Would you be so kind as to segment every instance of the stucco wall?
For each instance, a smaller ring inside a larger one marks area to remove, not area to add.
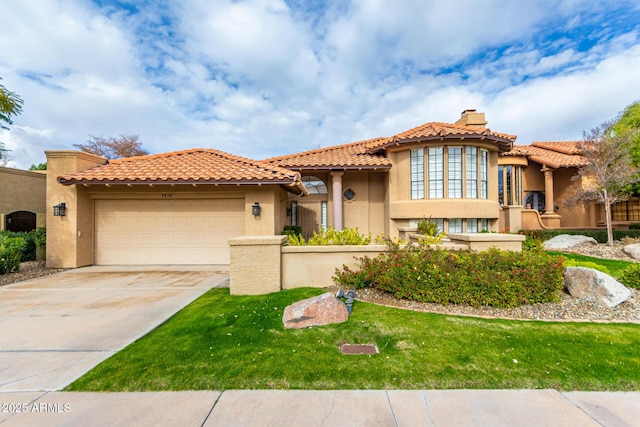
[[[29,171],[3,167],[0,167],[0,230],[5,229],[5,216],[16,211],[28,211],[36,214],[36,226],[45,226],[45,215],[47,211],[46,194],[46,184],[47,176],[46,171]]]
[[[53,209],[47,210],[46,222],[47,232],[47,268],[73,268],[93,264],[93,227],[92,204],[88,195],[83,187],[72,186],[63,186],[56,181],[59,176],[91,168],[105,163],[105,159],[94,155],[73,151],[47,151],[47,206],[53,206],[62,202],[66,203],[66,216],[53,216]]]
[[[386,245],[368,245],[364,246],[282,246],[282,289],[291,289],[301,287],[328,287],[334,284],[332,278],[335,273],[335,269],[346,265],[353,269],[358,265],[357,258],[367,256],[372,258],[387,250]]]

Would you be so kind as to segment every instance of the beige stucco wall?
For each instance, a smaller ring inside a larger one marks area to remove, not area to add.
[[[50,268],[73,268],[93,264],[93,227],[92,204],[88,195],[82,186],[63,186],[56,181],[59,176],[83,170],[104,164],[106,160],[98,156],[74,151],[47,151],[47,206],[53,206],[62,202],[66,203],[66,216],[53,216],[53,209],[48,209],[46,218],[47,236],[46,265]]]
[[[243,236],[229,240],[231,254],[230,277],[230,294],[235,295],[252,295],[263,294],[280,291],[281,287],[281,247],[287,236]]]
[[[359,246],[282,246],[282,289],[291,289],[301,287],[328,287],[333,285],[333,277],[336,269],[346,265],[354,270],[358,265],[357,259],[366,256],[373,258],[388,249],[385,245],[373,245]]]
[[[45,226],[45,215],[47,211],[46,194],[46,184],[47,176],[46,171],[29,171],[3,167],[0,167],[0,230],[5,229],[5,216],[16,211],[28,211],[36,214],[36,226]]]

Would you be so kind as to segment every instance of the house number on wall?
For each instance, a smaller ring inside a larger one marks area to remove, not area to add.
[[[161,196],[163,198],[170,198],[172,197],[172,193],[162,193]]]

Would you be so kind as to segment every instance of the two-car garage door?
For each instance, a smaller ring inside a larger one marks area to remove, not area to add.
[[[123,200],[95,200],[95,265],[173,264],[228,264],[230,260],[228,239],[244,235],[244,198],[229,199],[153,199]]]

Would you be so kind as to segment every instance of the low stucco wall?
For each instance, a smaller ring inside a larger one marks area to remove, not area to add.
[[[335,273],[335,269],[346,265],[352,269],[357,266],[357,259],[366,256],[372,258],[387,250],[387,245],[360,245],[358,246],[285,246],[281,247],[282,261],[282,289],[291,289],[301,287],[328,287],[334,284],[332,278]]]
[[[484,251],[494,247],[503,250],[519,252],[522,251],[522,243],[526,238],[526,236],[517,234],[482,233],[481,233],[462,233],[458,234],[449,234],[448,236],[452,243],[463,244],[473,251]]]
[[[281,291],[281,246],[286,240],[286,236],[243,236],[229,240],[230,250],[230,294],[235,295],[255,295]]]

